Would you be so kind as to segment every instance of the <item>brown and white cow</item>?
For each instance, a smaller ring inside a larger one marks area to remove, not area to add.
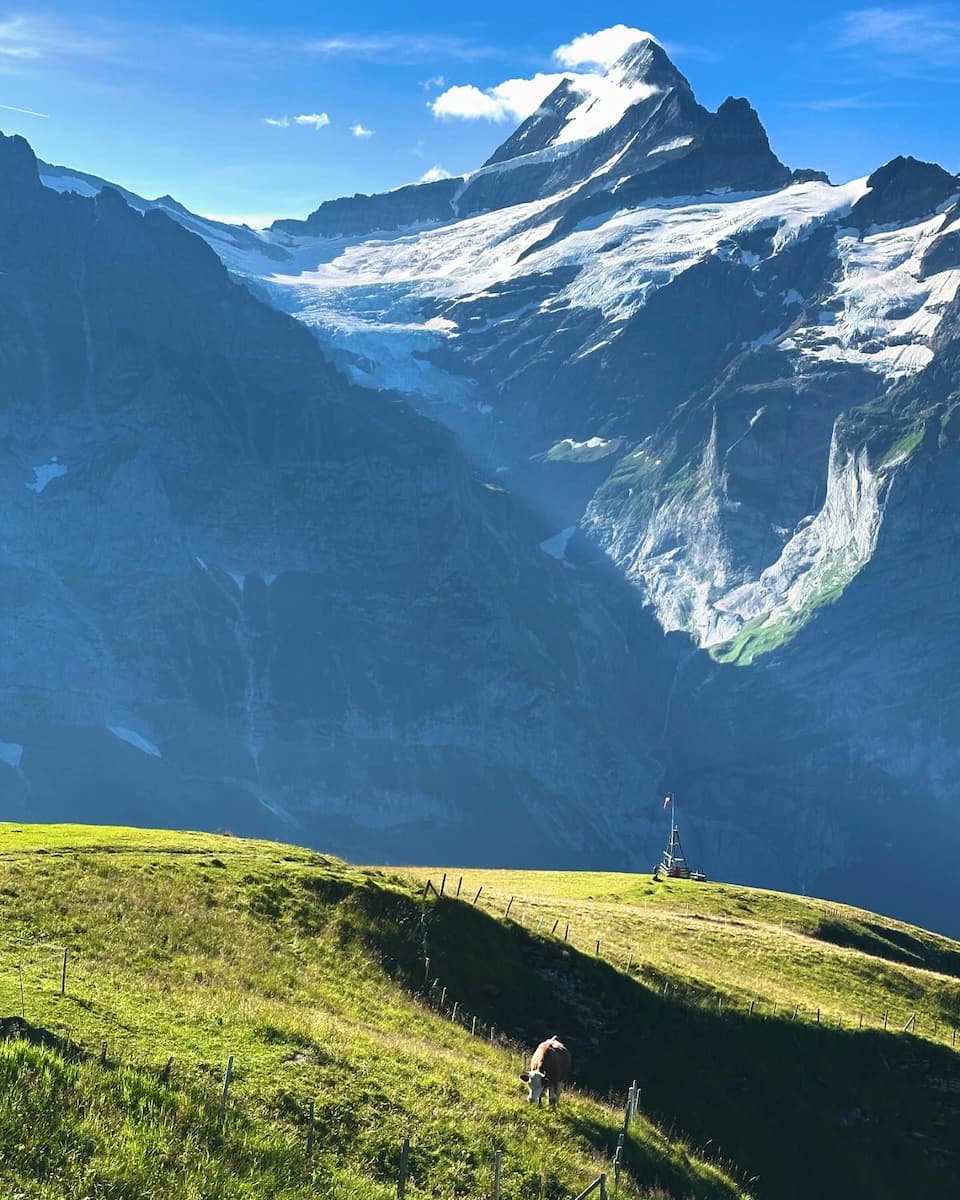
[[[530,1069],[521,1073],[519,1078],[529,1086],[528,1102],[540,1104],[545,1091],[549,1094],[549,1102],[552,1107],[558,1103],[561,1088],[570,1073],[572,1059],[569,1050],[554,1036],[540,1043],[531,1056]]]

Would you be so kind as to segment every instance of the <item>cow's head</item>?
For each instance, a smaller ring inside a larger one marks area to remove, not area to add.
[[[547,1089],[547,1078],[543,1071],[534,1070],[520,1073],[520,1080],[527,1084],[529,1089],[528,1102],[539,1104]]]

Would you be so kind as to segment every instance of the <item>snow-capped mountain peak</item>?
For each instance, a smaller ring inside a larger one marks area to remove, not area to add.
[[[631,125],[642,125],[657,108],[660,99],[674,89],[682,90],[692,103],[693,94],[688,82],[675,66],[661,46],[650,36],[633,45],[603,73],[575,74],[563,79],[554,90],[486,162],[487,166],[553,147],[574,149],[581,143],[617,126],[632,108],[642,105]]]

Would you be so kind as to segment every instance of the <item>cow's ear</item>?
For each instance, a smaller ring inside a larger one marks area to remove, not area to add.
[[[529,1072],[524,1071],[520,1073],[519,1077],[522,1082],[528,1083],[530,1079]]]

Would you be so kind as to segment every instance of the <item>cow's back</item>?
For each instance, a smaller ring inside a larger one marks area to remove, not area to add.
[[[569,1074],[572,1062],[572,1058],[570,1052],[557,1038],[553,1037],[541,1043],[534,1052],[531,1061],[531,1070],[541,1070],[551,1084],[558,1084],[563,1082]]]

